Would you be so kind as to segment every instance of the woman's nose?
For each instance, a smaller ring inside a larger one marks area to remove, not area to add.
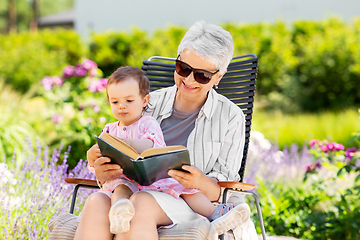
[[[186,78],[185,76],[185,83],[190,83],[188,84],[195,82],[194,75],[192,71]]]

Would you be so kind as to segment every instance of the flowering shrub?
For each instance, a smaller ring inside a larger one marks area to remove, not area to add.
[[[102,73],[95,62],[85,58],[84,60],[74,65],[69,65],[63,68],[61,76],[44,77],[41,81],[43,88],[39,90],[39,95],[43,98],[46,103],[46,115],[45,119],[47,123],[38,125],[36,129],[48,137],[47,144],[52,146],[59,147],[60,143],[73,146],[74,151],[72,151],[69,161],[70,167],[75,167],[77,159],[84,158],[87,150],[95,141],[93,136],[99,134],[105,124],[113,118],[109,107],[107,101],[105,90],[107,79],[102,77]]]
[[[15,154],[10,161],[0,163],[0,213],[0,239],[46,239],[49,235],[47,226],[50,219],[55,216],[60,212],[69,212],[73,186],[66,184],[63,178],[72,177],[94,179],[94,176],[87,170],[85,161],[80,160],[75,169],[69,170],[67,162],[70,150],[70,146],[65,153],[61,148],[55,149],[51,155],[48,147],[42,148],[38,142],[34,148],[29,140],[25,140],[24,150],[26,157],[26,161],[20,167]],[[88,195],[94,190],[79,190],[75,212],[78,213],[80,208],[84,203]]]
[[[322,141],[318,140],[312,140],[309,142],[310,148],[310,152],[313,157],[313,161],[305,166],[306,172],[304,179],[305,181],[309,174],[313,174],[318,172],[324,165],[328,170],[333,169],[338,170],[337,175],[341,174],[345,169],[349,174],[351,171],[360,172],[360,164],[359,160],[360,158],[360,154],[355,147],[351,147],[346,149],[343,145],[335,142]],[[358,180],[359,176],[355,179]]]
[[[294,143],[290,148],[280,151],[277,145],[269,142],[261,133],[252,131],[248,155],[244,182],[256,184],[255,190],[260,198],[261,209],[267,234],[274,235],[291,236],[304,239],[336,240],[341,239],[360,239],[360,204],[358,200],[360,192],[360,185],[358,181],[359,172],[358,151],[353,148],[346,149],[340,144],[324,141],[315,140],[310,142],[310,148],[305,147],[300,150]],[[256,211],[252,210],[252,217],[259,233],[260,231]],[[340,170],[348,168],[352,169],[347,172]],[[254,209],[254,205],[250,204],[251,209]],[[305,181],[300,180],[307,176]]]

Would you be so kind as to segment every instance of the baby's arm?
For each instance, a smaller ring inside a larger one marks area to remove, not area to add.
[[[141,139],[130,138],[126,139],[121,139],[124,141],[132,147],[139,153],[141,153],[147,149],[152,148],[154,143],[153,142],[151,139]]]
[[[101,157],[102,157],[100,150],[98,146],[98,144],[96,144],[92,146],[87,152],[87,159],[90,166],[90,167],[94,167],[94,164],[95,160]]]

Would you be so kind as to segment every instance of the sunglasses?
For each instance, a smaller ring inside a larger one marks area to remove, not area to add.
[[[187,77],[188,76],[193,72],[194,80],[201,84],[207,84],[211,80],[212,76],[219,72],[219,70],[213,73],[210,72],[205,70],[192,68],[191,66],[186,63],[181,61],[182,60],[178,60],[179,56],[177,57],[175,64],[175,69],[178,74],[183,77]]]

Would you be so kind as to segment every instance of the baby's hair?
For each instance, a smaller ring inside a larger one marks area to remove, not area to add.
[[[140,94],[143,98],[144,97],[149,94],[150,88],[150,83],[147,77],[143,71],[135,67],[127,66],[126,66],[118,68],[115,72],[113,72],[109,78],[107,83],[106,90],[107,90],[109,85],[119,83],[129,78],[132,78],[137,81],[139,85]]]

